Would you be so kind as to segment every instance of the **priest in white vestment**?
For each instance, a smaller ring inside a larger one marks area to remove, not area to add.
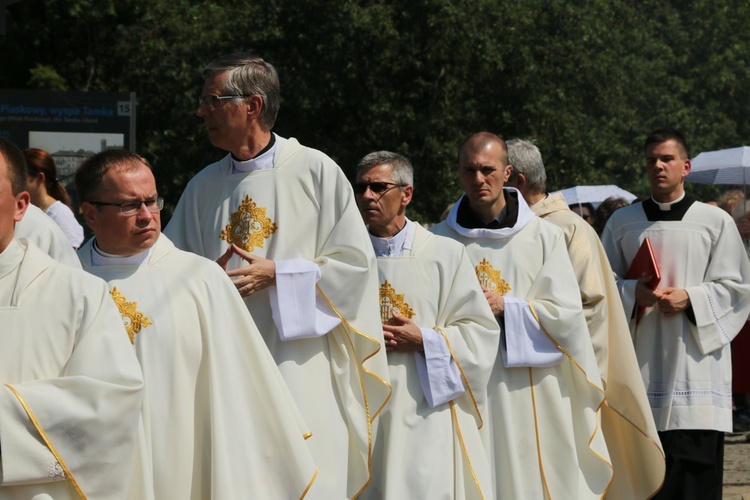
[[[27,240],[14,238],[14,224],[21,220],[31,198],[25,190],[26,174],[22,151],[6,140],[0,140],[0,367],[0,498],[67,499],[83,498],[102,499],[122,499],[128,494],[143,386],[141,371],[125,334],[125,330],[104,282],[79,270],[56,262]]]
[[[614,469],[613,483],[607,492],[607,498],[649,498],[657,492],[664,481],[665,463],[664,455],[642,382],[627,322],[611,268],[598,236],[590,224],[571,210],[561,194],[547,195],[546,190],[546,172],[540,151],[532,142],[516,139],[507,142],[509,162],[512,172],[506,186],[517,188],[534,213],[564,230],[567,249],[580,290],[583,309],[605,389],[606,404],[602,408],[602,427]]]
[[[17,239],[26,238],[36,246],[55,260],[64,264],[80,269],[81,266],[75,251],[60,226],[40,209],[34,205],[30,203],[23,218],[16,226],[15,235]]]
[[[652,198],[615,211],[602,233],[603,244],[614,272],[620,277],[619,286],[648,397],[667,458],[666,482],[659,495],[663,498],[720,498],[722,492],[724,432],[732,432],[731,360],[730,343],[743,326],[750,311],[750,264],[732,217],[722,210],[697,201],[684,192],[684,179],[691,169],[684,137],[676,129],[657,130],[646,138],[645,153]],[[661,276],[655,290],[648,288],[649,275],[640,280],[626,279],[628,270],[645,238],[649,238]],[[636,321],[638,308],[645,310],[640,321]]]
[[[274,66],[251,54],[233,54],[219,58],[204,69],[205,82],[197,112],[204,120],[213,144],[231,153],[200,171],[189,183],[165,232],[178,247],[220,261],[232,276],[313,434],[309,441],[320,472],[315,484],[322,489],[321,498],[354,498],[370,483],[373,425],[390,396],[387,362],[379,320],[377,272],[374,254],[348,182],[340,168],[322,152],[300,145],[295,139],[284,139],[271,132],[279,106],[279,82]]]
[[[455,239],[464,245],[493,312],[498,319],[502,330],[499,352],[488,386],[488,411],[485,438],[495,476],[495,497],[502,499],[531,498],[601,498],[610,487],[613,472],[601,427],[601,407],[604,403],[604,390],[582,308],[579,288],[566,249],[564,235],[559,228],[535,216],[516,189],[502,188],[510,173],[504,141],[495,134],[480,132],[465,140],[459,151],[460,181],[466,192],[454,205],[445,221],[431,229],[434,233]]]
[[[160,231],[161,198],[157,195],[154,177],[146,161],[131,152],[111,149],[91,157],[76,171],[76,182],[86,221],[96,236],[77,251],[85,270],[106,280],[144,372],[143,424],[145,433],[144,476],[153,483],[150,489],[155,499],[301,498],[315,490],[316,467],[305,439],[309,434],[274,361],[230,279],[215,262],[177,249]]]
[[[475,277],[463,246],[454,241],[434,235],[406,218],[405,211],[413,195],[413,169],[408,159],[395,153],[380,151],[365,156],[358,164],[355,195],[377,257],[380,286],[380,309],[387,349],[393,396],[382,415],[375,440],[373,459],[373,482],[363,494],[363,498],[479,499],[492,497],[492,474],[480,435],[486,413],[486,387],[497,353],[500,331]]]

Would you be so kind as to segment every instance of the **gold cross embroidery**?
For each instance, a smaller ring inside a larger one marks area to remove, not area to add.
[[[386,279],[380,287],[379,291],[380,301],[380,311],[382,324],[394,324],[393,311],[407,318],[411,318],[415,315],[414,311],[404,299],[404,294],[397,294],[395,290]]]
[[[152,324],[148,317],[142,312],[137,310],[137,302],[127,302],[126,299],[115,286],[110,293],[116,304],[122,317],[123,322],[129,337],[131,344],[135,344],[135,335],[141,332],[142,329]]]
[[[235,244],[251,253],[256,247],[263,248],[264,244],[264,240],[268,238],[277,231],[277,226],[270,218],[266,217],[266,208],[260,207],[247,195],[246,195],[239,207],[231,216],[231,222],[221,232],[220,237],[230,244]]]
[[[502,296],[509,292],[511,288],[505,280],[501,278],[501,271],[495,270],[487,259],[484,259],[476,266],[475,271],[481,285],[492,292]]]

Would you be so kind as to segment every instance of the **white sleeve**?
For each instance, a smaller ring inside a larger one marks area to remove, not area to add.
[[[444,338],[436,330],[421,328],[424,352],[415,352],[415,358],[418,375],[423,392],[429,405],[434,408],[458,397],[466,391],[461,379],[461,375],[451,355]]]
[[[500,347],[503,364],[507,367],[544,367],[555,366],[563,361],[564,357],[562,352],[544,331],[534,316],[527,302],[517,298],[505,296],[504,300],[505,304],[504,319],[505,324],[504,333],[504,342],[500,342]]]
[[[341,323],[340,317],[336,316],[326,302],[316,293],[316,284],[320,277],[320,268],[313,262],[302,259],[292,259],[276,261],[276,284],[269,287],[269,296],[273,319],[279,333],[281,340],[285,341],[294,339],[319,337],[326,334]],[[309,320],[314,317],[314,321]]]

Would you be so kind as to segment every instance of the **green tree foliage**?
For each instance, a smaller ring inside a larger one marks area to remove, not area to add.
[[[750,143],[750,123],[744,119],[750,111],[750,30],[750,4],[740,1],[605,1],[523,0],[515,3],[491,0],[270,0],[266,2],[158,0],[24,0],[7,8],[8,35],[0,41],[0,87],[137,92],[137,150],[153,159],[161,192],[174,204],[187,180],[204,165],[224,155],[209,144],[200,119],[194,113],[202,81],[200,71],[207,62],[223,53],[253,49],[278,67],[282,83],[282,106],[275,131],[327,152],[351,177],[358,158],[375,149],[389,149],[408,155],[417,169],[413,218],[432,222],[460,192],[456,177],[456,150],[464,136],[481,129],[537,141],[548,169],[548,188],[558,189],[578,184],[615,183],[639,195],[647,192],[641,146],[647,132],[662,125],[681,128],[691,143],[691,154]],[[689,186],[702,197],[714,197],[721,188]]]

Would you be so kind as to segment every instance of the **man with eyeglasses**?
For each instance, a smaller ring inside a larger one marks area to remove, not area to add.
[[[317,470],[304,437],[310,430],[305,428],[277,367],[229,277],[212,261],[177,249],[160,231],[160,211],[164,203],[157,193],[154,177],[148,162],[136,154],[121,150],[107,150],[88,159],[76,172],[76,182],[85,220],[96,235],[78,251],[84,269],[106,280],[126,326],[128,337],[141,363],[145,384],[142,417],[144,434],[133,486],[146,482],[146,498],[300,498],[310,486]]]
[[[604,389],[582,309],[580,295],[561,229],[535,216],[516,189],[504,187],[512,170],[504,139],[490,132],[479,132],[465,139],[458,151],[459,177],[465,193],[454,205],[446,220],[431,229],[434,233],[457,240],[464,245],[492,310],[502,328],[498,355],[488,386],[488,407],[484,436],[495,475],[495,498],[602,498],[612,479],[612,469],[606,444],[600,428],[601,407],[604,403]]]
[[[357,209],[351,187],[341,169],[323,153],[271,133],[279,106],[279,82],[275,67],[253,54],[241,53],[220,57],[204,68],[204,84],[197,114],[204,120],[212,144],[228,152],[223,159],[203,169],[190,181],[177,206],[166,232],[178,247],[218,260],[229,272],[261,332],[313,434],[309,441],[320,470],[316,483],[322,498],[353,498],[369,483],[373,424],[390,396],[387,364],[377,305],[377,274],[374,254]]]
[[[383,413],[374,441],[373,482],[360,498],[454,498],[475,499],[492,498],[492,474],[480,434],[485,418],[486,388],[498,348],[499,328],[475,278],[464,247],[456,242],[434,235],[406,217],[405,211],[413,196],[413,169],[408,159],[396,153],[380,151],[368,154],[357,165],[356,199],[377,256],[380,287],[380,311],[386,343],[393,396]]]
[[[663,485],[665,465],[664,456],[643,385],[628,326],[612,271],[598,235],[581,217],[570,210],[562,194],[546,194],[546,171],[540,150],[532,141],[513,139],[507,142],[509,162],[513,168],[506,185],[517,189],[535,214],[563,230],[567,249],[580,291],[583,309],[604,384],[607,404],[602,407],[602,427],[613,463],[614,480],[607,493],[622,498],[650,498]]]
[[[14,228],[31,202],[26,187],[26,163],[22,151],[6,139],[0,138],[0,498],[126,498],[129,488],[142,396],[143,380],[137,360],[128,343],[124,328],[104,282],[80,270],[54,261],[31,242],[14,237]]]

